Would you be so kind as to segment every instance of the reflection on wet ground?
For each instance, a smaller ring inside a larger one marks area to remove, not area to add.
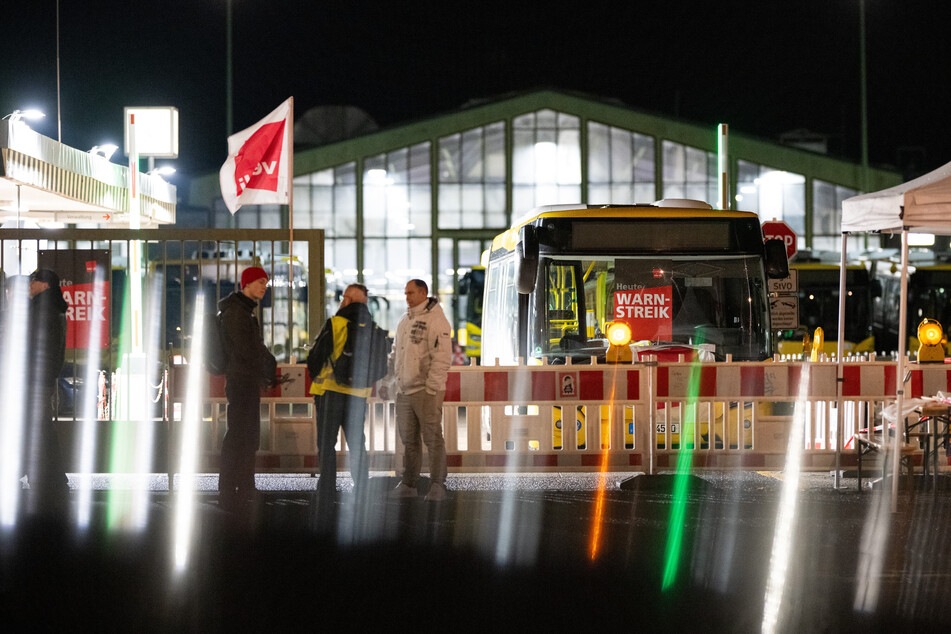
[[[661,590],[673,496],[669,476],[627,480],[632,474],[608,474],[598,528],[602,542],[593,561],[590,548],[597,474],[493,475],[450,475],[450,500],[437,504],[419,499],[390,501],[385,494],[397,480],[375,473],[365,500],[353,498],[348,479],[340,475],[341,498],[321,505],[314,497],[316,477],[258,475],[259,496],[241,513],[225,513],[218,508],[213,475],[198,478],[186,565],[175,566],[177,494],[169,495],[160,476],[152,477],[147,524],[142,530],[108,529],[109,478],[96,479],[89,529],[79,530],[74,520],[25,515],[0,540],[0,601],[2,622],[54,627],[91,623],[148,631],[259,629],[342,626],[346,629],[377,630],[407,621],[425,630],[497,627],[585,631],[602,625],[719,631],[760,631],[783,474],[779,473],[714,473],[690,478],[677,576],[668,590]],[[791,531],[790,556],[778,622],[779,631],[827,631],[905,628],[942,629],[951,623],[951,544],[945,528],[951,525],[951,493],[902,490],[896,515],[879,490],[858,492],[853,479],[843,479],[846,488],[834,491],[832,475],[803,473],[800,482],[799,514]]]

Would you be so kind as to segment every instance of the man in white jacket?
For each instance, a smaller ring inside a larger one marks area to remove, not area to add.
[[[408,309],[398,325],[391,358],[396,394],[396,414],[398,431],[405,450],[402,480],[389,496],[399,498],[416,497],[421,465],[421,437],[429,454],[431,487],[425,499],[429,501],[443,501],[446,497],[445,483],[447,471],[445,445],[442,428],[442,408],[452,350],[449,323],[436,297],[428,297],[428,285],[423,281],[415,278],[406,284],[405,293]]]

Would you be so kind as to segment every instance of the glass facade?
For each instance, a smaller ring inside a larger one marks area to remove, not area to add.
[[[595,122],[588,123],[588,204],[617,204],[629,202],[651,202],[657,199],[655,164],[655,139],[650,136]]]
[[[506,174],[505,123],[500,122],[440,138],[438,144],[438,168],[439,180],[438,207],[439,211],[438,224],[440,229],[480,229],[490,227],[504,228],[507,224],[506,207]]]
[[[663,198],[675,198],[700,200],[715,204],[717,197],[717,158],[715,153],[705,151],[671,141],[665,140],[663,144]]]
[[[812,237],[812,248],[818,250],[830,250],[839,251],[841,246],[841,215],[842,201],[860,193],[856,190],[815,179],[813,183],[813,208],[811,233]],[[847,246],[848,252],[865,249],[866,236],[862,234],[849,236]]]
[[[763,222],[774,219],[783,220],[796,232],[798,249],[809,246],[805,223],[806,215],[805,177],[801,174],[780,170],[746,161],[738,160],[736,208],[740,210],[756,212]]]
[[[574,203],[581,201],[581,172],[580,121],[578,117],[545,109],[516,117],[512,121],[513,132],[512,181],[513,210],[517,215],[534,207],[551,204]]]
[[[378,300],[370,309],[392,330],[405,309],[403,290],[407,279],[422,278],[439,295],[447,314],[457,319],[464,305],[454,292],[460,277],[475,264],[493,237],[528,210],[539,205],[583,202],[593,204],[649,203],[661,198],[697,199],[717,203],[717,154],[640,129],[631,129],[547,108],[509,116],[409,145],[353,158],[349,161],[294,178],[295,227],[325,229],[329,312],[335,310],[345,284],[362,280]],[[733,163],[736,208],[756,212],[764,219],[783,219],[799,234],[799,248],[838,249],[841,200],[858,193],[846,187],[740,158]],[[286,209],[274,205],[244,208],[233,217],[220,206],[215,212],[219,227],[276,228],[287,224]]]

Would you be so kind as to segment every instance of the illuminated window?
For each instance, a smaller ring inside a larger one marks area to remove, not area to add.
[[[545,109],[517,117],[513,121],[513,208],[517,214],[540,205],[564,203],[577,203],[581,201],[581,187],[580,123],[578,117]]]
[[[508,224],[505,211],[505,129],[503,121],[441,138],[438,145],[439,201],[439,226],[443,229],[474,228],[504,228]]]
[[[656,200],[654,147],[656,143],[652,137],[590,121],[588,127],[588,200],[589,204],[611,203],[615,204],[632,203],[648,203]]]

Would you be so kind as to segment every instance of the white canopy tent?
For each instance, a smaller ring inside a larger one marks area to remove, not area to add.
[[[901,273],[898,351],[898,361],[896,405],[900,422],[904,396],[903,389],[904,367],[907,344],[908,231],[946,235],[951,235],[951,162],[931,172],[894,187],[849,198],[842,203],[842,257],[840,269],[838,356],[841,367],[844,325],[846,236],[851,232],[872,232],[901,233]],[[892,511],[897,509],[897,475],[899,466],[901,435],[896,422],[892,460]]]

